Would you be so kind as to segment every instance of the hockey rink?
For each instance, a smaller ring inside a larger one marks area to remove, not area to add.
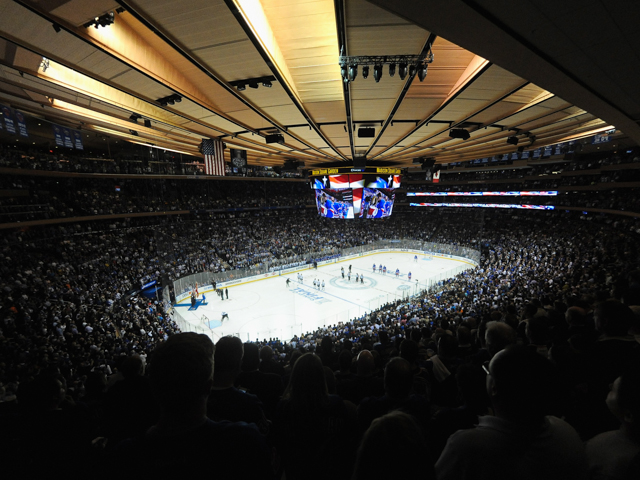
[[[229,298],[223,300],[212,290],[201,292],[195,309],[191,309],[190,298],[185,299],[173,306],[182,318],[181,325],[183,330],[209,334],[214,341],[223,336],[230,335],[238,336],[244,341],[277,337],[286,340],[321,327],[346,322],[378,308],[388,302],[410,297],[434,282],[451,277],[475,265],[470,261],[418,254],[417,261],[413,252],[382,252],[373,253],[320,266],[316,270],[307,268],[278,276],[253,280],[228,287]],[[373,263],[387,267],[387,273],[373,273]],[[319,289],[312,284],[315,279],[326,286]],[[363,280],[355,281],[355,274],[364,276]],[[302,273],[303,281],[299,282],[297,273]],[[221,322],[224,311],[229,317]],[[202,292],[206,297],[206,303],[202,304]],[[351,278],[347,277],[351,265]],[[290,278],[289,288],[285,283]],[[344,279],[340,268],[344,268]],[[400,272],[399,276],[395,274],[397,268]]]

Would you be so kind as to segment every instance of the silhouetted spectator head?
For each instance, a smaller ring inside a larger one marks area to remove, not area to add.
[[[544,357],[527,347],[514,345],[501,350],[494,356],[489,365],[489,375],[487,379],[487,391],[490,397],[497,416],[524,424],[537,425],[541,422],[550,401],[549,397],[555,375],[555,371],[552,363]]]
[[[545,317],[539,316],[535,316],[529,320],[526,325],[526,335],[530,343],[534,345],[545,345],[549,340],[549,336],[548,319]]]
[[[259,350],[259,346],[251,342],[244,343],[244,353],[242,361],[242,371],[249,372],[253,371],[258,370],[260,361]]]
[[[586,311],[582,307],[576,306],[572,306],[567,309],[565,313],[565,318],[567,322],[570,326],[584,326],[586,319]]]
[[[348,373],[350,370],[353,356],[349,350],[342,350],[339,356],[339,368],[341,373]]]
[[[34,412],[45,412],[57,410],[65,397],[66,391],[64,384],[57,376],[42,374],[30,381],[22,382],[18,389],[18,400],[21,407]]]
[[[356,363],[357,365],[357,376],[371,376],[373,373],[375,368],[375,364],[373,356],[368,350],[362,350],[358,355]]]
[[[538,306],[533,303],[527,303],[523,309],[522,315],[524,319],[529,319],[534,317],[538,309]]]
[[[616,300],[607,300],[597,305],[594,312],[595,325],[598,332],[610,337],[619,336],[626,336],[635,319],[633,313],[630,308]]]
[[[121,366],[120,370],[122,374],[125,379],[130,379],[135,377],[144,375],[144,364],[140,356],[136,355],[133,355],[126,358],[123,362]]]
[[[631,433],[635,438],[639,438],[640,432],[640,372],[636,369],[630,369],[615,380],[607,397],[606,402],[609,409]]]
[[[308,415],[318,411],[321,407],[327,403],[328,393],[324,368],[319,357],[311,353],[306,353],[299,358],[293,367],[287,388],[285,390],[283,398],[290,400],[297,414]]]
[[[516,343],[516,332],[508,325],[501,322],[492,321],[487,323],[487,327],[485,335],[486,346],[487,350],[492,357],[494,355],[508,346]]]
[[[335,375],[333,371],[328,366],[324,366],[325,382],[326,380],[328,395],[336,395],[336,389],[337,383]]]
[[[295,350],[291,355],[289,362],[289,366],[292,368],[300,357],[303,355],[299,350]]]
[[[326,355],[332,353],[333,349],[333,342],[330,336],[324,336],[322,340],[320,345],[321,347],[322,354]]]
[[[209,337],[203,334],[190,332],[173,335],[153,350],[149,367],[149,376],[154,390],[160,403],[165,410],[181,409],[194,402],[208,397],[212,384],[214,368],[214,346]]]
[[[388,341],[389,343],[389,337],[388,332],[384,330],[380,330],[378,333],[378,337],[381,344],[386,344]]]
[[[418,462],[405,458],[409,451],[429,452],[420,428],[412,417],[404,412],[394,411],[374,420],[369,428],[365,433],[359,446],[352,480],[399,479],[409,479],[413,478],[430,479],[435,478],[431,461]]]
[[[418,363],[419,357],[419,345],[415,342],[408,339],[404,339],[400,345],[400,356],[406,360],[413,365]]]
[[[384,386],[386,394],[391,398],[402,399],[408,397],[411,391],[413,384],[413,375],[411,365],[406,359],[399,357],[394,357],[386,365],[384,373]]]
[[[438,353],[439,357],[446,358],[456,357],[457,348],[458,344],[456,338],[451,335],[447,334],[440,337],[438,341]]]
[[[487,395],[486,382],[486,375],[480,367],[470,363],[459,365],[456,374],[456,379],[462,403],[468,406],[478,407],[482,410],[486,410],[486,408],[489,404],[489,399]]]
[[[459,346],[460,345],[469,345],[471,342],[471,333],[469,329],[465,326],[459,326],[456,330],[456,334]]]
[[[233,381],[241,371],[243,352],[243,343],[238,337],[224,336],[218,341],[215,347],[215,353],[214,384],[219,385]]]
[[[264,345],[260,350],[260,360],[264,362],[273,360],[273,355],[274,355],[273,351],[271,347],[267,345]]]

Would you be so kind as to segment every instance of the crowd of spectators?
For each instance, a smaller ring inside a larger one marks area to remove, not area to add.
[[[203,211],[244,208],[302,207],[313,202],[313,194],[306,184],[298,182],[255,182],[215,180],[200,181],[188,180],[147,180],[143,179],[129,180],[70,178],[41,178],[5,175],[0,181],[0,189],[19,191],[26,194],[0,198],[0,223],[86,216],[179,211],[184,210],[199,210]]]
[[[47,227],[46,237],[35,231],[14,231],[4,236],[0,254],[0,381],[2,449],[24,475],[62,465],[66,477],[165,476],[198,471],[212,462],[223,474],[241,478],[354,478],[417,474],[427,478],[501,478],[504,472],[523,478],[585,478],[588,466],[590,478],[633,478],[639,465],[638,414],[638,378],[626,369],[640,363],[639,324],[633,310],[640,302],[637,226],[629,220],[602,217],[586,222],[575,216],[536,212],[516,216],[507,212],[486,212],[480,221],[469,212],[414,212],[378,222],[338,222],[306,215],[234,217],[195,220],[127,221],[113,228],[92,224]],[[173,278],[196,271],[238,267],[318,251],[359,245],[382,238],[410,238],[473,247],[482,251],[481,265],[407,301],[394,303],[345,324],[328,326],[294,339],[265,339],[243,344],[236,338],[222,338],[215,350],[207,337],[178,333],[162,302],[137,295],[139,279],[155,273]]]

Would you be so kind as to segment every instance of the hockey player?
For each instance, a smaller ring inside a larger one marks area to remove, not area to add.
[[[411,272],[408,272],[407,277],[408,275],[408,279],[410,282],[411,278]]]

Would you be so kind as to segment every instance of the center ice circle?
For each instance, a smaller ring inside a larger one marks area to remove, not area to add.
[[[361,283],[359,279],[356,284],[354,276],[350,282],[346,277],[344,278],[332,278],[329,283],[335,287],[347,289],[352,290],[358,290],[370,288],[374,288],[377,284],[377,281],[373,279],[365,277],[364,282],[365,283]]]

